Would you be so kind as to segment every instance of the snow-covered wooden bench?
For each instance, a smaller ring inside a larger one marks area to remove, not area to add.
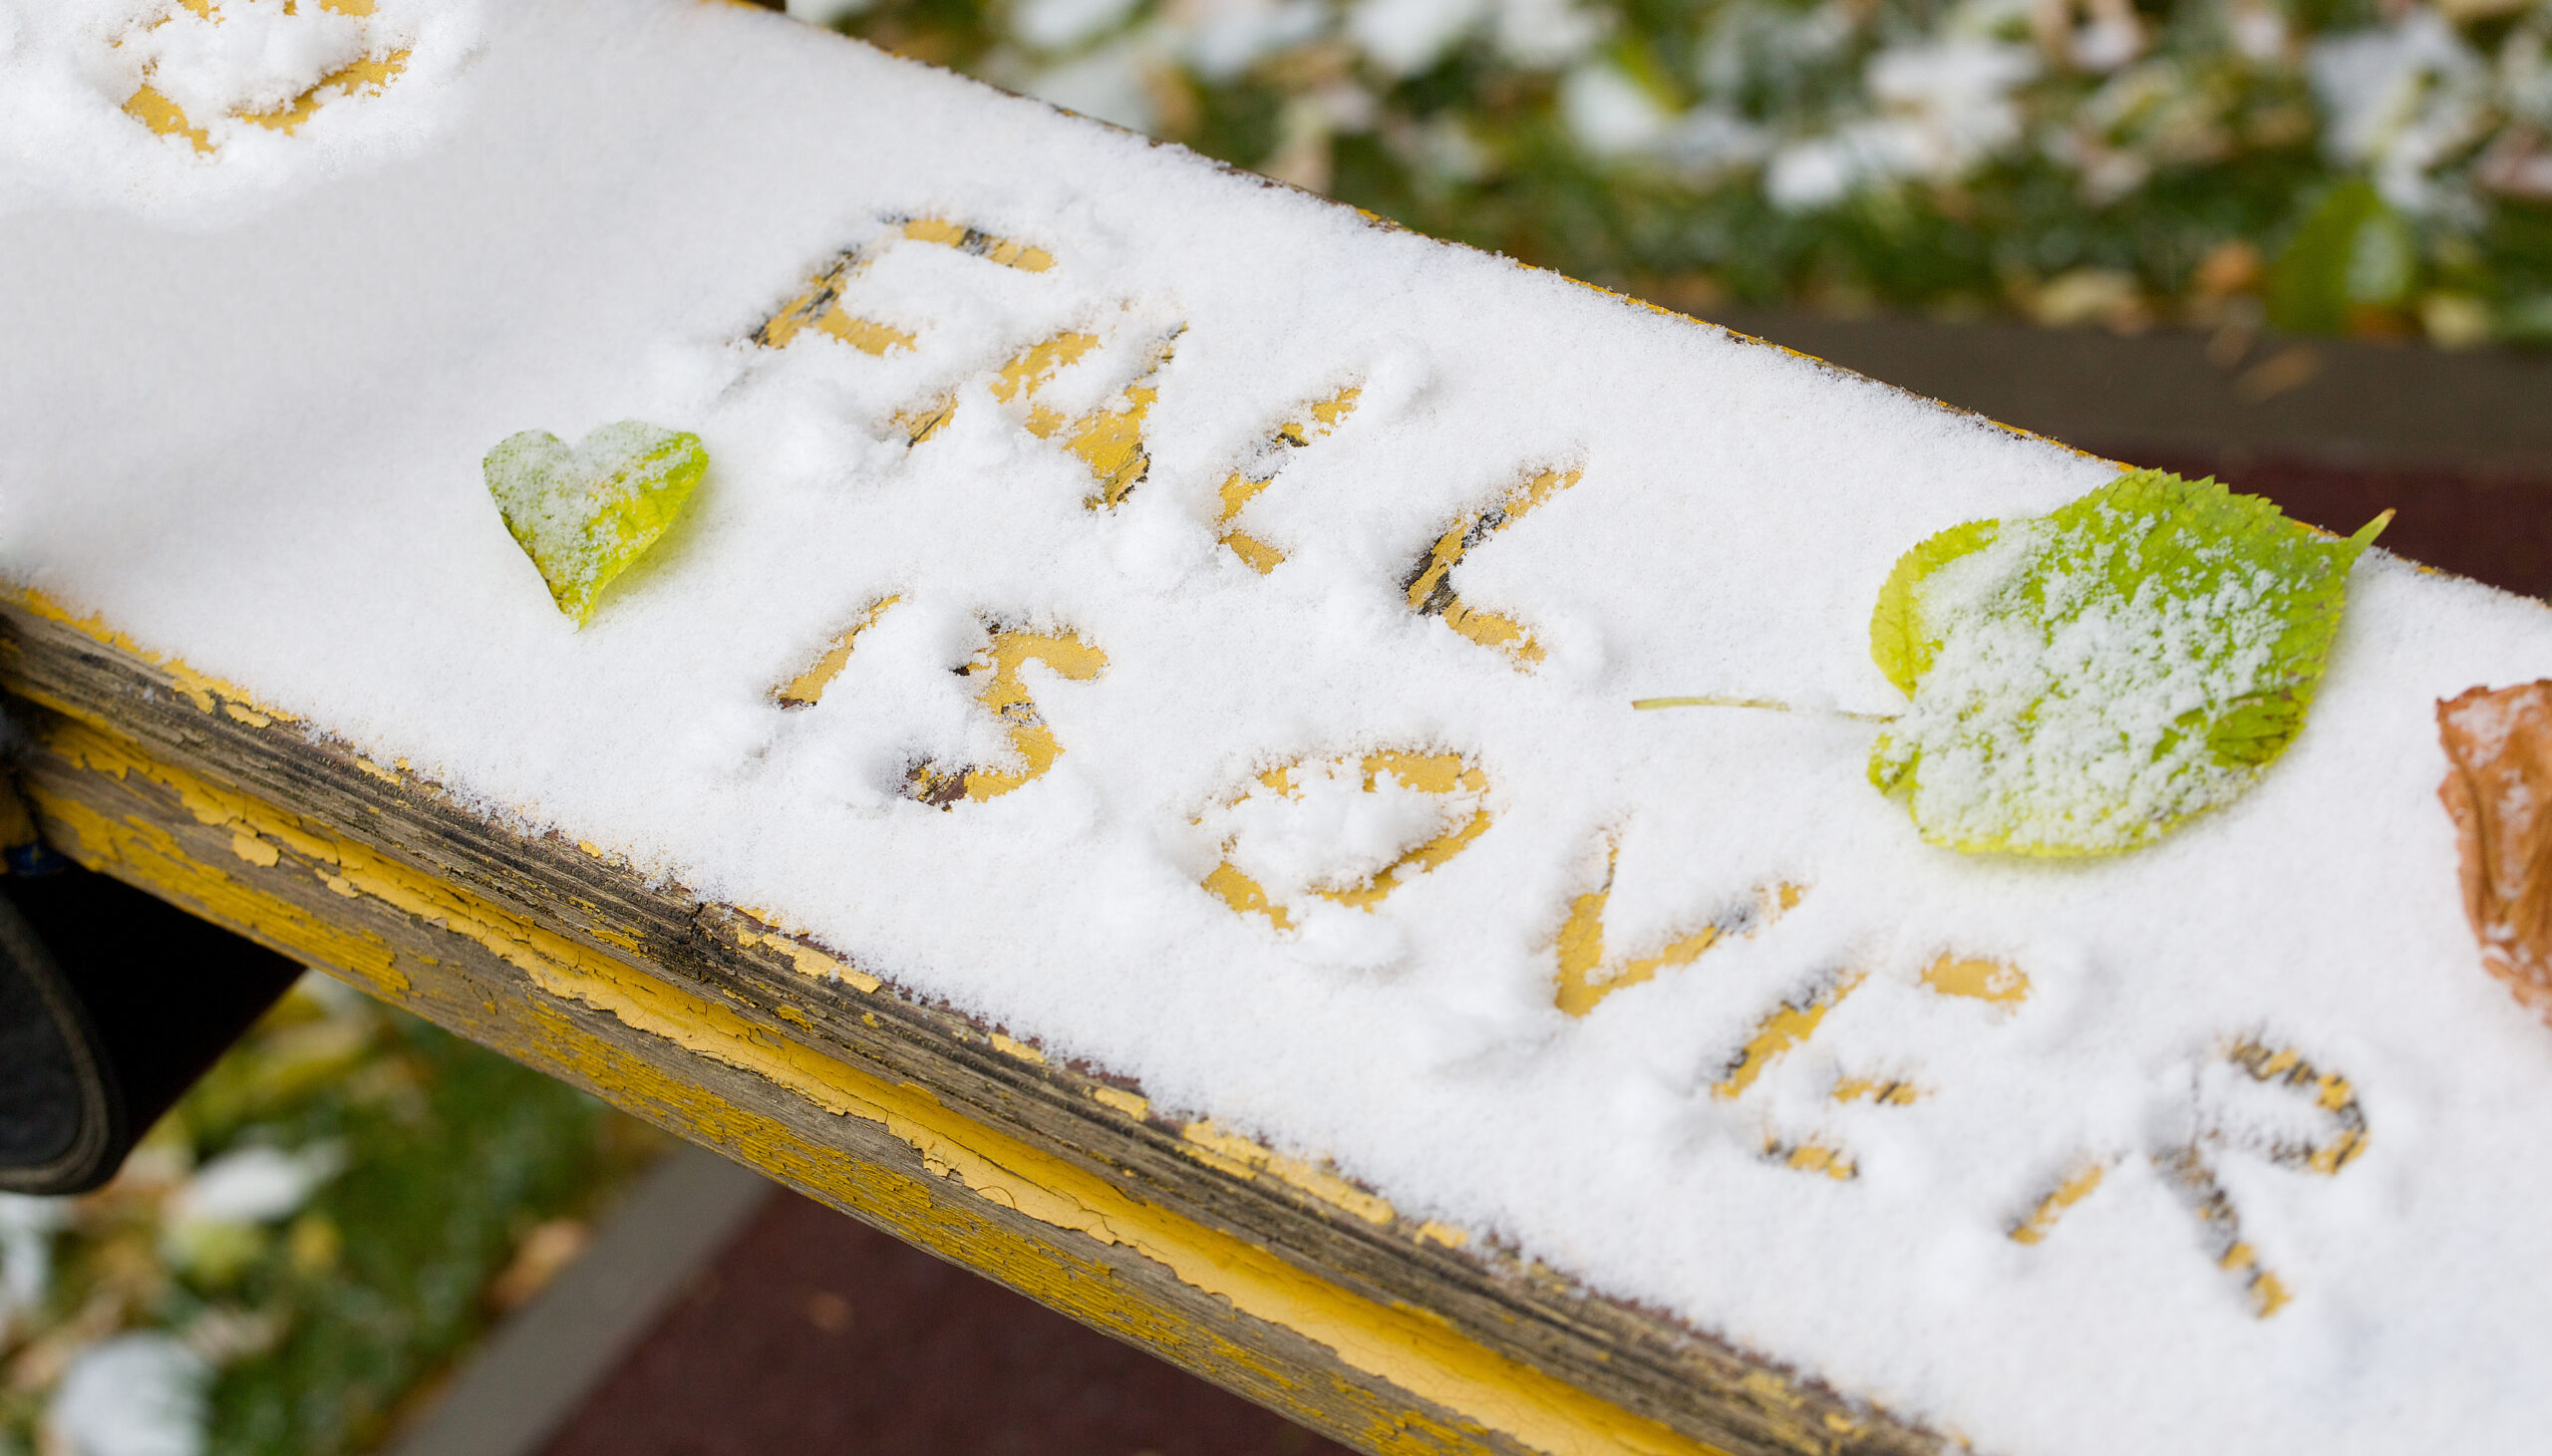
[[[2552,670],[2541,611],[2378,557],[2364,564],[2313,728],[2245,800],[2132,857],[2055,868],[1931,848],[1864,776],[1874,716],[1904,705],[1870,660],[1871,598],[1906,548],[1959,521],[2048,511],[2116,468],[1686,319],[1377,225],[1352,212],[744,8],[328,2],[293,14],[192,0],[159,20],[203,44],[34,31],[0,62],[1,111],[53,140],[0,172],[1,688],[28,743],[18,772],[54,844],[1370,1450],[1735,1452],[2394,1447],[2452,1408],[2473,1443],[2540,1428],[2539,1379],[2447,1399],[2552,1337],[2522,1263],[2552,1057],[2472,960],[2437,783],[2433,699]],[[480,456],[520,430],[586,431],[629,418],[699,434],[712,463],[685,520],[573,625],[488,500]],[[221,26],[339,25],[320,45],[220,52]],[[1802,712],[1634,713],[1659,693],[1776,701]],[[2410,1318],[2463,1261],[2491,1270],[2438,1325]],[[125,65],[129,96],[63,89]]]
[[[20,772],[54,846],[754,1166],[795,1187],[1354,1444],[1379,1451],[1689,1451],[1931,1450],[1931,1440],[1777,1367],[1420,1219],[1335,1173],[1212,1126],[1155,1115],[1140,1093],[1100,1069],[1050,1060],[992,1025],[898,991],[743,910],[664,891],[568,840],[507,833],[400,771],[322,741],[242,692],[72,619],[38,597],[10,604],[2,684],[37,741]]]

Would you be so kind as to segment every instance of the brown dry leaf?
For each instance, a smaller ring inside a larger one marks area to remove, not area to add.
[[[2498,690],[2476,687],[2436,706],[2440,736],[2450,766],[2438,792],[2457,829],[2464,905],[2486,970],[2509,985],[2519,1002],[2552,1022],[2552,679]]]
[[[489,1286],[484,1299],[491,1311],[504,1313],[526,1303],[586,1250],[591,1234],[585,1222],[564,1217],[536,1225],[522,1238],[510,1263]]]

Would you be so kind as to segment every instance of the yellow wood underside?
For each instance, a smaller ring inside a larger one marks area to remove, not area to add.
[[[226,831],[239,863],[269,871],[288,860],[349,901],[368,897],[468,940],[517,969],[548,998],[585,1005],[666,1042],[666,1054],[641,1062],[592,1039],[564,1016],[534,1011],[507,1051],[589,1082],[622,1106],[679,1108],[695,1127],[789,1181],[891,1222],[903,1233],[1137,1342],[1162,1344],[1161,1313],[1097,1267],[1059,1262],[1054,1251],[971,1224],[956,1229],[909,1194],[882,1193],[877,1173],[794,1140],[762,1118],[707,1096],[678,1070],[692,1056],[759,1076],[827,1112],[876,1124],[913,1149],[934,1174],[1063,1233],[1136,1251],[1246,1314],[1317,1340],[1347,1364],[1532,1448],[1556,1452],[1702,1453],[1714,1450],[1478,1345],[1427,1310],[1380,1305],[1301,1272],[1262,1249],[1133,1199],[1099,1177],[944,1106],[924,1086],[886,1081],[750,1022],[735,1012],[601,954],[279,808],[158,761],[99,726],[72,721],[55,728],[44,748],[95,773],[144,779],[173,793],[200,824]],[[415,1000],[412,978],[437,975],[432,966],[409,966],[378,938],[333,924],[231,872],[188,855],[166,828],[137,817],[111,819],[62,794],[39,794],[36,805],[64,851],[335,971],[394,1003]],[[1416,1417],[1361,1433],[1378,1450],[1477,1449],[1477,1436]],[[1263,1148],[1198,1127],[1199,1151],[1255,1171],[1269,1160]],[[1260,1357],[1235,1346],[1219,1357],[1248,1368]]]

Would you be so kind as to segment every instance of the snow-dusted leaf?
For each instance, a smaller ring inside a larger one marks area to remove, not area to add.
[[[1925,637],[1918,626],[1917,587],[1935,572],[1958,558],[1991,545],[1996,537],[1997,521],[1973,521],[1949,528],[1924,540],[1898,560],[1881,592],[1871,625],[1873,659],[1890,681],[1910,697],[1915,694],[1917,682],[1929,668],[1937,645]]]
[[[2339,623],[2348,572],[2390,513],[2343,541],[2286,518],[2269,501],[2158,471],[2133,471],[2045,517],[1960,524],[1923,541],[1901,559],[1881,593],[1872,624],[1872,658],[1913,704],[1872,745],[1870,780],[1903,800],[1926,840],[1961,850],[2068,857],[2131,850],[2237,795],[2300,731]]]
[[[486,482],[510,533],[540,571],[558,608],[581,626],[590,620],[601,591],[648,550],[677,519],[708,466],[707,454],[699,437],[631,420],[597,428],[572,449],[548,432],[529,431],[507,437],[487,453],[483,465]]]

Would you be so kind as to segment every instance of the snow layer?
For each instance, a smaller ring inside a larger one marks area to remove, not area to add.
[[[478,44],[477,0],[0,0],[0,213],[50,195],[124,206],[177,225],[209,226],[425,144],[452,109],[446,94]],[[157,132],[137,122],[157,116]]]
[[[73,101],[9,100],[58,144],[0,164],[0,567],[383,758],[718,899],[776,910],[894,981],[1138,1079],[1154,1100],[1335,1161],[1411,1214],[1459,1224],[2000,1452],[2527,1448],[2552,1418],[2552,1267],[2537,1250],[2552,1183],[2552,1040],[2480,972],[2459,905],[2432,700],[2552,672],[2552,622],[2538,605],[2368,557],[2312,725],[2253,793],[2150,850],[2105,863],[2015,863],[1932,850],[1862,776],[1872,727],[1832,713],[1633,713],[1645,694],[1728,694],[1873,714],[1901,706],[1866,652],[1871,602],[1899,552],[1955,521],[2043,511],[2106,479],[2110,466],[1500,260],[1370,227],[1357,215],[767,15],[720,6],[563,1],[488,8],[451,66],[330,107],[401,106],[418,144],[333,167],[316,124],[253,155],[106,132]],[[574,631],[488,502],[479,456],[526,428],[572,437],[624,418],[699,433],[715,462],[685,521]],[[1018,668],[1061,756],[1015,792],[938,811],[899,792],[916,759],[1000,765],[1017,738],[973,698],[988,623],[1078,636],[1106,656],[1096,676]],[[1070,421],[1113,407],[1176,330],[1148,417],[1149,475],[1115,509],[1088,509],[1093,472],[990,385],[1004,359],[1067,327],[1101,339],[1034,398]],[[1491,825],[1365,912],[1315,893],[1463,814],[1397,770],[1359,807],[1330,764],[1389,749],[1466,754]],[[1553,1007],[1559,929],[1604,876],[1603,944],[1625,965],[1787,884],[1797,905],[1571,1019]],[[1551,467],[1583,474],[1466,553],[1449,578],[1462,606],[1520,622],[1545,656],[1531,667],[1410,610],[1403,583],[1440,536]],[[872,357],[809,328],[783,350],[741,341],[852,244],[845,310],[915,341]],[[1353,385],[1356,409],[1223,523],[1224,485],[1279,426]],[[1230,847],[1334,915],[1285,930],[1204,890]],[[2228,1057],[2282,1047],[2351,1082],[2366,1139],[2347,1159],[2348,1117]],[[1051,252],[1042,272],[897,237],[892,217],[951,217]],[[790,713],[769,696],[888,596],[817,707]],[[1944,995],[1923,977],[1946,953],[2020,968],[2021,1001]],[[57,73],[64,31],[29,0],[10,15],[12,76]],[[1742,1049],[1781,1007],[1830,1008],[1803,1044],[1750,1064]],[[2214,1194],[2287,1301],[2228,1269]],[[953,390],[956,414],[917,446],[894,418]],[[186,210],[238,164],[254,206]],[[1235,527],[1288,558],[1263,575],[1218,540]],[[2033,1224],[2048,1194],[2093,1165],[2099,1186]],[[1292,763],[1300,822],[1253,783]],[[122,205],[182,166],[166,209]]]

